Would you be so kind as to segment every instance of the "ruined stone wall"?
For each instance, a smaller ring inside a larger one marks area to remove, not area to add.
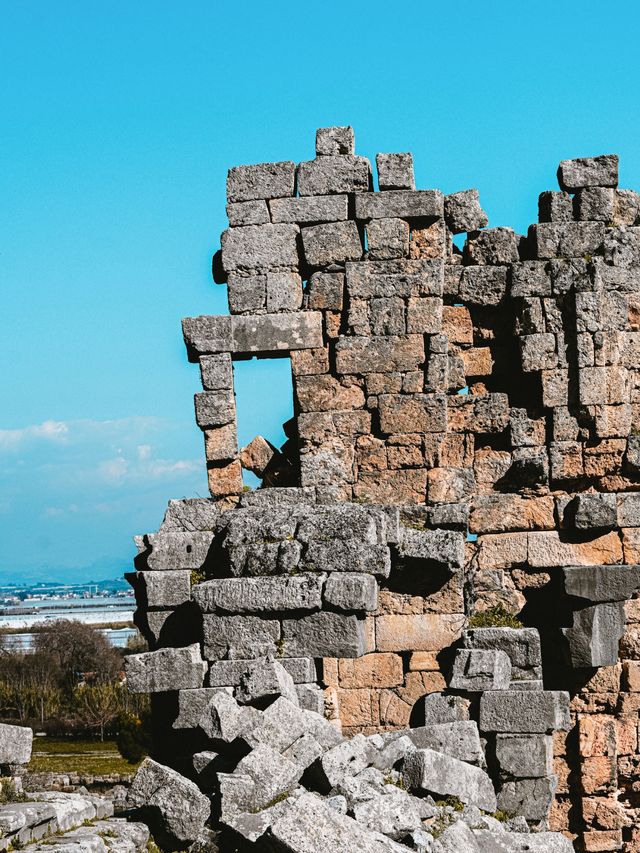
[[[561,191],[540,194],[539,221],[522,237],[508,228],[490,228],[475,189],[444,196],[437,190],[415,190],[411,154],[380,154],[376,159],[379,191],[374,191],[370,163],[355,154],[352,128],[324,128],[317,132],[315,160],[236,167],[228,173],[228,227],[213,263],[215,281],[227,284],[230,316],[188,318],[182,323],[190,360],[199,362],[204,390],[195,397],[196,420],[203,431],[212,500],[172,501],[159,532],[140,539],[137,568],[138,622],[154,651],[131,663],[130,683],[151,690],[167,756],[193,752],[192,731],[211,691],[237,689],[248,660],[272,654],[292,675],[300,702],[334,719],[348,733],[377,731],[435,722],[429,696],[460,696],[490,742],[504,808],[539,823],[568,830],[586,850],[639,851],[638,732],[640,701],[640,560],[640,398],[639,383],[640,196],[619,188],[615,155],[562,162],[558,174]],[[253,356],[291,356],[295,417],[285,425],[288,442],[278,450],[259,437],[246,448],[238,449],[232,363]],[[469,617],[500,608],[528,627],[482,637],[466,629]],[[522,760],[534,748],[555,753],[553,771],[544,755],[535,772],[498,758],[505,737]],[[544,722],[506,728],[510,702],[545,710]],[[264,488],[246,493],[242,485],[242,467],[260,475]],[[570,723],[557,708],[558,690],[571,694]],[[489,722],[494,702],[502,703],[498,721]],[[452,242],[455,234],[466,234],[462,250]]]

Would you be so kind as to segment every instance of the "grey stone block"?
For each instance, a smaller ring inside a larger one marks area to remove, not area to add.
[[[376,516],[367,508],[354,504],[345,503],[334,506],[322,506],[312,508],[300,518],[295,538],[304,543],[309,543],[315,540],[325,542],[337,539],[343,541],[356,540],[360,543],[374,545],[378,543],[378,535],[376,523]]]
[[[140,606],[154,608],[174,608],[190,600],[191,580],[191,572],[187,570],[169,571],[144,571],[136,573],[137,587],[136,592],[140,599]]]
[[[325,603],[342,610],[349,611],[372,611],[377,608],[378,596],[378,586],[373,576],[356,573],[345,572],[329,574],[325,586],[323,596]]]
[[[268,199],[286,196],[293,196],[295,191],[295,165],[292,161],[275,162],[235,167],[229,170],[227,178],[227,197],[229,202],[244,202],[259,199]]]
[[[536,734],[568,729],[570,722],[568,693],[560,691],[485,691],[480,698],[480,709],[479,728],[483,732],[526,733]]]
[[[233,340],[231,351],[237,353],[269,353],[283,351],[318,348],[323,346],[322,325],[322,316],[320,312],[310,311],[293,314],[271,314],[254,316],[246,315],[232,317],[233,325]]]
[[[497,227],[470,233],[464,245],[464,255],[465,263],[487,265],[503,265],[518,262],[519,258],[517,236],[511,228]]]
[[[285,697],[281,697],[261,713],[259,711],[257,722],[251,727],[245,729],[241,736],[251,748],[261,743],[266,744],[282,753],[305,734],[311,734],[326,751],[342,741],[342,737],[336,728],[322,716],[297,706],[290,702]]]
[[[580,566],[563,568],[565,590],[567,594],[594,602],[618,602],[631,598],[634,593],[640,586],[640,566],[635,565],[615,566]]]
[[[203,316],[182,319],[182,330],[190,361],[197,361],[199,354],[229,352],[233,349],[231,329],[231,316]]]
[[[126,656],[124,663],[128,689],[135,693],[150,693],[202,687],[207,664],[201,658],[199,645],[195,644],[181,648],[168,648],[150,652]]]
[[[479,201],[479,193],[475,188],[449,195],[444,198],[444,215],[447,226],[451,232],[455,234],[473,231],[486,227],[488,223],[488,218]]]
[[[609,224],[614,219],[615,203],[615,190],[612,188],[598,187],[589,187],[581,189],[577,192],[574,200],[574,205],[576,212],[576,218],[580,220],[601,221]]]
[[[260,745],[239,761],[233,775],[249,776],[254,784],[247,803],[245,799],[240,810],[254,812],[259,811],[272,804],[275,799],[293,790],[302,774],[302,770],[300,766],[266,745]]]
[[[200,792],[196,784],[182,776],[174,770],[159,764],[150,758],[145,758],[137,772],[127,794],[127,806],[135,808],[140,808],[160,817],[161,827],[167,834],[178,842],[191,843],[199,836],[210,814],[211,808],[209,798]]]
[[[19,765],[24,764],[28,764],[31,759],[33,733],[32,728],[7,724],[0,724],[0,765],[14,764]]]
[[[402,839],[410,832],[421,825],[421,811],[422,801],[399,789],[395,792],[381,795],[355,805],[353,812],[355,820],[366,828],[383,834],[388,837],[398,840]]]
[[[295,272],[271,272],[266,274],[266,307],[268,313],[275,313],[285,311],[296,311],[301,308],[303,298],[301,277]]]
[[[463,267],[459,291],[460,301],[476,305],[495,306],[499,304],[506,295],[508,279],[507,274],[508,270],[507,266],[471,266]]]
[[[242,704],[258,704],[283,696],[294,704],[298,704],[298,700],[294,682],[291,676],[278,661],[270,658],[249,662],[241,675],[234,694],[237,701]]]
[[[623,601],[602,603],[575,611],[573,615],[573,623],[571,627],[562,629],[569,643],[571,662],[574,667],[590,667],[611,666],[617,664],[619,642],[624,632],[625,618]]]
[[[398,553],[405,558],[421,559],[446,568],[453,572],[460,568],[464,565],[464,536],[457,531],[439,530],[418,530],[401,526],[398,547]]]
[[[640,526],[640,494],[636,493],[628,493],[617,495],[617,522],[620,527],[631,527]],[[629,436],[629,446],[631,447],[634,442],[635,436]]]
[[[458,797],[463,803],[473,805],[486,811],[492,812],[496,810],[496,799],[493,785],[488,775],[479,768],[430,749],[418,749],[408,755],[404,762],[403,775],[405,785],[411,790],[422,790],[441,797],[450,796]]]
[[[341,311],[343,307],[343,296],[345,277],[343,273],[337,273],[314,272],[310,278],[306,289],[309,309],[316,309]]]
[[[336,344],[336,369],[339,373],[347,375],[397,371],[412,371],[418,369],[419,365],[424,363],[424,337],[420,335],[409,335],[405,336],[391,336],[374,338],[357,336],[339,338]]]
[[[178,715],[171,726],[175,729],[181,729],[196,728],[203,713],[207,707],[215,692],[219,692],[219,687],[207,687],[203,688],[187,689],[178,691]]]
[[[297,765],[305,769],[315,762],[323,753],[323,748],[313,736],[309,734],[304,734],[290,745],[282,754]]]
[[[299,196],[321,196],[333,194],[358,193],[367,192],[371,187],[371,169],[369,161],[363,157],[352,155],[343,155],[333,156],[329,155],[319,157],[315,160],[299,163],[297,175]]]
[[[205,498],[191,498],[193,499],[175,500],[169,501],[159,533],[174,532],[212,531],[216,529],[221,515],[219,508],[213,499]]]
[[[389,190],[415,190],[415,184],[413,162],[413,157],[411,153],[378,153],[376,157],[379,189],[384,191]]]
[[[226,211],[230,226],[235,227],[241,226],[265,224],[270,222],[269,210],[267,203],[264,199],[260,199],[234,203],[227,204]]]
[[[437,190],[395,190],[378,193],[360,194],[355,197],[355,215],[357,219],[364,220],[386,218],[399,218],[403,219],[420,218],[439,218],[443,216],[444,205],[442,193]]]
[[[251,659],[236,659],[234,660],[221,660],[210,663],[207,681],[210,687],[234,687],[238,685],[241,677],[250,665],[255,661]],[[314,658],[279,658],[278,661],[289,674],[297,685],[315,681],[317,676]]]
[[[224,268],[228,273],[244,270],[249,273],[276,267],[284,267],[297,268],[299,260],[297,246],[298,226],[291,224],[266,224],[236,228],[231,228],[223,232],[221,239],[222,249],[222,261]]]
[[[490,848],[480,847],[473,832],[464,822],[460,820],[447,827],[436,840],[433,845],[431,853],[492,853]]]
[[[259,717],[259,712],[255,709],[244,708],[239,705],[233,696],[223,690],[216,690],[212,694],[198,721],[198,725],[206,735],[210,738],[230,743],[242,734],[255,717]]]
[[[297,198],[275,199],[269,203],[273,223],[289,223],[308,224],[334,222],[348,220],[348,195],[343,195],[309,196]]]
[[[322,589],[326,576],[322,574],[301,574],[293,576],[220,578],[206,581],[194,588],[194,599],[204,613],[213,613],[220,610],[238,613],[320,609],[322,602]]]
[[[323,784],[328,788],[334,788],[340,785],[346,777],[355,776],[371,764],[375,754],[375,750],[364,735],[358,734],[353,737],[344,741],[325,752],[321,759],[318,771]]]
[[[355,154],[355,138],[353,126],[333,126],[332,127],[318,128],[316,132],[316,156],[322,156],[351,155]]]
[[[543,821],[547,819],[554,797],[558,779],[554,776],[540,778],[508,781],[504,783],[498,793],[497,803],[499,809],[511,815],[524,817],[529,821]]]
[[[420,296],[442,296],[444,280],[444,265],[442,260],[418,260],[396,259],[381,261],[349,262],[346,266],[346,280],[348,293],[352,299],[365,299],[399,297],[404,298]]]
[[[611,529],[617,524],[616,506],[616,494],[584,493],[576,496],[572,502],[572,508],[574,512],[574,524],[577,529],[585,529],[602,528]]]
[[[202,429],[225,425],[234,422],[236,414],[235,405],[235,398],[233,392],[229,390],[205,391],[194,394],[196,421],[198,425]]]
[[[282,624],[282,635],[284,642],[284,653],[288,656],[336,657],[359,657],[367,651],[364,629],[364,622],[352,615],[347,616],[331,612],[320,612],[297,620],[284,620]]]
[[[496,739],[495,753],[497,763],[502,775],[518,778],[533,778],[549,776],[553,774],[553,739],[551,735],[513,735],[497,734]]]
[[[320,572],[328,571],[339,572],[358,572],[375,575],[379,577],[389,577],[391,562],[389,548],[385,545],[378,545],[360,544],[356,541],[338,540],[326,542],[314,540],[307,545],[299,567],[307,571]]]
[[[295,688],[299,705],[303,709],[314,712],[317,714],[324,714],[325,710],[324,691],[318,684],[297,684]]]
[[[429,693],[424,698],[424,724],[426,728],[436,725],[468,721],[470,716],[470,701],[463,697],[438,693]]]
[[[205,391],[216,391],[233,389],[233,372],[231,358],[228,353],[222,353],[215,355],[204,355],[199,359],[202,384]]]
[[[307,264],[312,267],[327,266],[331,264],[343,264],[347,261],[355,261],[361,259],[363,252],[362,244],[356,223],[351,221],[328,223],[302,228],[301,234],[304,257]]]
[[[454,661],[452,674],[449,684],[449,688],[471,692],[480,692],[486,690],[508,690],[511,679],[511,662],[505,651],[491,650],[458,649]]]
[[[561,162],[558,171],[558,179],[561,189],[571,193],[584,187],[617,187],[618,181],[618,155],[612,154],[590,158],[579,158],[571,160],[565,160]]]
[[[408,729],[406,735],[416,748],[422,749],[429,748],[470,764],[484,765],[485,761],[477,724],[474,720],[467,719],[427,725]]]
[[[204,656],[209,660],[219,660],[227,657],[231,659],[251,659],[277,653],[280,636],[280,626],[279,622],[254,616],[225,616],[205,614],[203,618]]]
[[[573,201],[569,193],[563,192],[546,191],[540,194],[538,202],[538,218],[539,222],[571,222],[573,219]]]
[[[366,224],[367,248],[367,258],[373,260],[383,260],[404,258],[409,256],[410,232],[408,223],[401,219],[378,219],[372,220]]]
[[[529,240],[534,256],[540,259],[567,258],[583,259],[587,255],[594,255],[601,249],[605,235],[604,223],[598,222],[568,222],[564,223],[540,223],[529,227]]]
[[[538,261],[523,261],[512,265],[511,272],[511,287],[510,292],[512,297],[525,298],[535,298],[551,296],[552,290],[552,281],[546,262]]]
[[[250,314],[263,313],[266,309],[266,288],[267,278],[266,274],[252,275],[241,275],[233,273],[228,275],[227,291],[229,310],[232,315],[239,314]]]
[[[542,678],[540,637],[536,628],[481,628],[479,629],[468,629],[463,632],[463,644],[465,648],[476,649],[492,649],[505,651],[512,663],[512,680]]]

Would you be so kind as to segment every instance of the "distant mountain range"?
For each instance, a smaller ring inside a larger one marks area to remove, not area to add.
[[[123,578],[124,573],[132,570],[132,557],[126,558],[115,558],[105,557],[97,560],[86,566],[40,566],[0,567],[0,585],[12,584],[29,585],[41,582],[53,582],[78,584],[83,583],[96,583],[103,586],[110,582]]]

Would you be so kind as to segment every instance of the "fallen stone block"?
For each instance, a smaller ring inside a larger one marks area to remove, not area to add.
[[[394,792],[375,797],[367,801],[356,804],[353,811],[355,820],[360,824],[370,830],[381,833],[393,839],[400,840],[417,827],[421,825],[421,810],[422,801],[397,788]]]
[[[492,782],[487,774],[479,768],[430,749],[419,749],[408,755],[404,762],[403,777],[406,787],[412,790],[422,790],[441,797],[452,796],[458,797],[463,803],[474,805],[481,809],[491,812],[496,811],[496,798]]]
[[[498,808],[511,815],[524,817],[529,821],[543,821],[547,819],[554,797],[558,779],[554,776],[542,777],[544,778],[522,779],[504,782],[499,790],[497,800]]]
[[[445,220],[450,231],[455,234],[478,230],[487,226],[488,218],[480,204],[478,192],[475,188],[445,196],[444,201],[444,212]]]
[[[175,729],[194,728],[198,726],[200,718],[205,710],[211,698],[220,688],[216,686],[181,690],[178,691],[178,714],[171,726]]]
[[[268,745],[280,752],[284,752],[304,734],[311,734],[325,751],[343,740],[337,728],[322,716],[294,705],[284,697],[280,698],[258,715],[255,725],[242,731],[242,739],[252,748],[260,744]]]
[[[323,748],[317,740],[310,734],[305,734],[300,737],[284,750],[282,754],[301,768],[305,769],[315,762],[324,752]]]
[[[251,777],[253,786],[248,807],[242,810],[259,811],[271,805],[275,799],[290,792],[296,785],[303,771],[301,767],[275,750],[265,745],[259,745],[239,762],[233,774]]]
[[[181,500],[170,500],[159,531],[160,533],[175,532],[211,531],[215,530],[221,515],[220,510],[215,501],[208,498],[193,498]]]
[[[5,724],[0,724],[0,765],[18,765],[30,763],[32,750],[33,732],[31,728],[21,726]]]
[[[220,611],[227,611],[235,613],[250,612],[266,612],[296,610],[311,610],[320,609],[322,602],[322,590],[326,575],[320,574],[302,573],[294,576],[218,578],[198,584],[193,591],[194,599],[204,614]]]
[[[378,584],[373,576],[359,573],[339,572],[334,572],[329,574],[324,587],[323,599],[325,603],[342,610],[349,611],[372,611],[377,608],[378,600]]]
[[[211,808],[208,797],[201,793],[196,784],[185,778],[175,771],[156,762],[150,758],[146,758],[139,767],[127,795],[127,803],[130,808],[141,808],[147,816],[155,834],[158,829],[161,835],[167,835],[175,841],[190,843],[197,838],[210,814]]]
[[[209,738],[230,743],[242,734],[259,717],[259,713],[256,709],[240,706],[233,696],[223,690],[217,690],[211,696],[198,721],[198,726]]]
[[[484,765],[485,761],[477,724],[473,719],[427,725],[408,729],[406,735],[415,748],[422,749],[430,749],[471,764]]]
[[[574,192],[584,187],[618,187],[618,155],[611,154],[590,158],[579,158],[561,161],[558,171],[558,179],[561,189],[570,192]]]
[[[458,649],[454,661],[452,675],[448,686],[453,689],[471,692],[479,692],[487,690],[508,690],[511,679],[511,661],[505,652],[497,650],[486,650]]]
[[[553,738],[549,735],[515,735],[497,734],[496,739],[495,752],[497,764],[503,777],[530,778],[549,776],[553,774]]]
[[[346,777],[355,776],[371,764],[375,754],[375,750],[364,735],[358,734],[353,737],[344,741],[325,752],[320,761],[317,769],[319,783],[328,790],[341,784]]]
[[[285,619],[282,623],[282,638],[284,642],[284,654],[291,657],[309,655],[313,657],[359,657],[368,651],[363,621],[352,615],[347,616],[332,612],[324,611],[295,620]]]
[[[568,730],[570,723],[568,694],[562,691],[485,691],[480,698],[480,712],[479,727],[482,732],[526,733],[545,733],[557,730]]]
[[[474,834],[464,821],[458,820],[443,831],[435,841],[432,848],[432,853],[491,853],[490,848],[480,846]],[[499,853],[496,849],[495,853]]]
[[[152,693],[202,687],[207,666],[200,654],[200,644],[194,644],[183,648],[168,648],[126,656],[124,664],[128,690],[135,693]]]
[[[325,701],[323,689],[318,685],[314,683],[296,684],[295,688],[299,705],[303,709],[323,715],[325,711]]]
[[[234,693],[236,700],[242,704],[252,704],[261,706],[282,696],[294,704],[298,703],[297,695],[294,682],[291,676],[277,660],[267,658],[250,662],[241,677]]]

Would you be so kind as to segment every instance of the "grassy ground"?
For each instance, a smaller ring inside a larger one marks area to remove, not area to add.
[[[121,757],[114,742],[110,741],[60,740],[42,737],[34,737],[32,759],[28,768],[31,772],[79,773],[85,775],[129,774],[134,773],[138,765],[129,763]]]

